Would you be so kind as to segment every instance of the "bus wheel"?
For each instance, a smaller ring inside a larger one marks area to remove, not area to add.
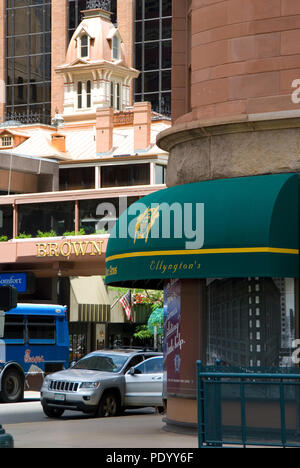
[[[1,400],[5,403],[14,403],[22,401],[24,396],[24,379],[20,372],[14,369],[8,369],[3,375],[1,385],[2,389],[0,394]]]

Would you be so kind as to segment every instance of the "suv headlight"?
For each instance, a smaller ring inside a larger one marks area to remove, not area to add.
[[[83,382],[80,384],[80,388],[83,389],[95,389],[99,387],[100,386],[100,382]]]
[[[43,381],[43,385],[48,386],[50,383],[51,379],[47,376],[46,375]]]

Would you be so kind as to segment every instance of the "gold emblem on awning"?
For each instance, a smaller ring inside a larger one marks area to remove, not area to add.
[[[154,208],[147,208],[144,213],[141,214],[137,219],[137,223],[136,223],[134,243],[136,243],[137,238],[138,239],[145,239],[145,243],[147,243],[149,236],[150,232],[156,221],[159,216],[159,206],[158,206]]]

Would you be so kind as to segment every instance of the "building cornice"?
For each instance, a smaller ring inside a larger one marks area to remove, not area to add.
[[[189,122],[176,124],[168,129],[161,132],[157,137],[157,145],[162,149],[169,152],[177,145],[201,138],[203,138],[236,133],[255,132],[271,130],[296,128],[300,128],[300,110],[295,111],[288,111],[257,114],[248,114],[218,118],[196,120]]]

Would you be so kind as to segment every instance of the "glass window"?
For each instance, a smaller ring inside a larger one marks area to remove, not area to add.
[[[89,79],[87,82],[86,96],[87,98],[87,108],[90,108],[92,104],[91,97],[91,82]]]
[[[84,229],[86,234],[103,234],[111,231],[116,221],[120,216],[130,205],[138,200],[137,196],[123,199],[115,198],[109,199],[83,200],[79,202],[79,214],[80,228]]]
[[[120,40],[118,36],[116,34],[113,38],[112,43],[112,56],[114,60],[118,60],[120,57]]]
[[[145,30],[144,35],[144,40],[146,41],[159,40],[160,36],[160,25],[159,20],[152,20],[150,21],[145,21],[144,26]]]
[[[145,70],[148,70],[159,69],[159,59],[160,55],[159,44],[158,42],[148,42],[150,43],[145,43],[144,48],[144,64]]]
[[[117,83],[116,86],[116,108],[117,110],[121,110],[121,97],[120,93],[121,87],[119,83]]]
[[[81,81],[77,83],[77,105],[78,109],[81,109],[83,107],[82,104],[82,83]]]
[[[165,184],[166,180],[166,166],[156,164],[155,169],[155,183],[158,184]]]
[[[158,71],[156,72],[148,72],[144,74],[144,92],[146,93],[150,92],[154,92],[158,89],[159,83],[159,73]]]
[[[22,123],[33,123],[37,122],[49,124],[51,120],[50,106],[51,98],[51,0],[25,1],[14,0],[6,3],[6,61],[7,77],[6,88],[8,97],[5,110],[5,119],[11,119],[18,120]],[[30,107],[32,103],[37,103],[42,111],[33,113]],[[14,84],[17,88],[11,88]]]
[[[145,101],[150,101],[154,111],[170,116],[171,112],[171,78],[172,56],[172,0],[135,0],[135,16],[134,41],[135,45],[134,54],[134,65],[141,73],[134,85],[134,98],[136,102]],[[155,79],[153,75],[145,75],[151,71],[156,72]]]
[[[256,279],[232,278],[230,279],[215,279],[207,281],[208,309],[208,328],[207,363],[215,365],[215,359],[220,359],[224,365],[233,366],[251,365],[250,355],[244,356],[242,361],[242,354],[234,352],[244,346],[249,350],[253,338],[264,343],[264,347],[257,343],[253,349],[260,353],[260,362],[263,367],[289,366],[293,365],[293,342],[296,336],[296,322],[295,289],[294,278],[260,278]],[[249,284],[253,291],[257,283],[261,292],[259,309],[257,306],[249,321],[248,293]],[[223,325],[218,321],[221,316],[223,320]]]
[[[143,356],[134,356],[127,365],[124,371],[126,373],[130,368],[134,367],[142,361],[143,361]]]
[[[25,326],[24,319],[22,316],[14,315],[7,315],[6,317],[4,331],[4,339],[7,340],[17,340],[24,341],[25,337]]]
[[[82,35],[81,38],[81,49],[80,47],[81,52],[81,56],[82,58],[89,57],[89,39],[87,35]]]
[[[154,357],[156,358],[151,358],[144,361],[136,367],[136,369],[137,373],[148,374],[153,374],[162,373],[163,371],[163,358],[161,357]]]
[[[6,238],[10,239],[13,237],[13,210],[12,206],[6,205],[1,205],[0,208],[0,237],[3,236],[8,237]],[[0,194],[3,195],[8,194],[0,191]]]
[[[85,357],[76,363],[71,369],[81,369],[102,371],[116,373],[120,371],[124,365],[128,358],[123,355],[119,355],[115,353],[109,354],[99,354],[93,355],[89,355]]]
[[[70,342],[70,362],[78,360],[87,355],[87,342],[88,328],[88,324],[83,322],[70,322],[69,326]]]
[[[145,18],[156,18],[160,16],[160,0],[146,0],[145,7]]]
[[[28,317],[27,321],[27,325],[28,341],[37,341],[50,340],[55,342],[56,338],[56,322],[54,318],[48,317]]]
[[[18,230],[19,234],[27,234],[33,237],[47,237],[60,236],[67,232],[74,231],[75,227],[74,223],[75,211],[75,207],[74,202],[67,202],[62,203],[45,203],[20,205],[18,212]]]
[[[1,146],[4,147],[8,147],[12,146],[13,142],[13,140],[11,136],[3,136],[1,139]]]
[[[111,82],[110,87],[110,98],[111,108],[114,108],[114,84],[115,83]]]
[[[101,167],[101,188],[109,187],[122,186],[147,185],[150,183],[150,164],[136,164],[134,165],[106,166]]]
[[[70,190],[74,190],[95,189],[95,167],[83,167],[81,168],[76,168],[60,169],[59,174],[59,185],[61,191]]]
[[[118,110],[122,110],[122,101],[121,97],[122,93],[122,85],[119,83],[115,82],[111,82],[110,89],[111,95],[110,104],[112,108]]]

